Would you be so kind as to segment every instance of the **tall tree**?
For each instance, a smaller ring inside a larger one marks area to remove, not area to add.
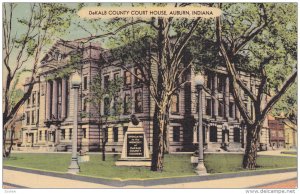
[[[98,121],[98,128],[101,135],[101,140],[102,160],[105,161],[105,149],[108,138],[107,133],[108,125],[110,121],[117,118],[121,115],[122,109],[122,103],[119,95],[123,82],[121,78],[116,78],[112,80],[106,80],[106,83],[102,81],[102,77],[101,70],[98,71],[98,76],[94,77],[91,87],[91,94],[89,98],[89,103],[90,101],[95,111],[96,115],[89,115],[92,116],[96,116]],[[123,106],[129,106],[128,104]],[[113,107],[112,105],[113,102]]]
[[[114,55],[116,60],[128,59],[126,62],[131,61],[134,66],[138,68],[142,74],[142,78],[135,74],[135,72],[130,72],[138,79],[140,79],[149,87],[151,96],[155,103],[153,119],[153,145],[152,162],[151,171],[163,171],[163,166],[164,152],[166,151],[169,120],[169,112],[172,95],[176,93],[179,88],[183,86],[187,82],[183,78],[186,72],[191,68],[192,58],[187,57],[187,46],[191,38],[197,29],[198,25],[202,20],[199,18],[188,19],[184,18],[179,19],[170,17],[166,18],[156,17],[148,20],[140,19],[120,19],[120,18],[112,20],[113,30],[103,34],[80,39],[77,41],[88,41],[99,38],[110,36],[113,40],[115,46],[117,41],[121,39],[126,41],[127,47],[122,49],[123,57],[116,58],[119,55]],[[121,31],[131,35],[135,41],[128,40],[128,36],[124,35],[120,37],[114,35],[119,34]],[[190,5],[188,4],[177,4],[177,2],[174,7]],[[153,6],[165,6],[165,4],[153,4]],[[140,42],[135,40],[142,40]]]
[[[39,62],[43,53],[43,48],[52,43],[53,37],[64,32],[69,25],[70,19],[67,15],[69,11],[72,11],[62,4],[46,3],[3,3],[3,24],[3,61],[4,67],[3,76],[5,80],[3,88],[3,134],[5,134],[8,126],[10,125],[20,108],[29,97],[31,94],[37,75]],[[25,72],[29,73],[28,88],[16,102],[14,98],[10,98],[15,92],[19,83],[20,75]],[[5,138],[3,138],[3,156],[6,157],[10,153],[5,150]],[[28,10],[28,15],[19,15],[19,11],[23,9]]]
[[[257,145],[260,132],[266,116],[272,108],[286,92],[291,85],[295,82],[297,74],[296,70],[297,30],[297,14],[297,6],[293,3],[239,3],[237,4],[219,4],[223,12],[223,16],[216,19],[216,34],[218,46],[231,81],[231,85],[235,102],[247,127],[247,141],[243,163],[243,167],[247,169],[256,169]],[[246,67],[261,80],[255,88],[247,86],[239,75],[238,70]],[[244,99],[241,91],[249,97],[254,114],[247,110],[244,104]],[[247,61],[240,65],[237,61],[238,55],[248,59]]]

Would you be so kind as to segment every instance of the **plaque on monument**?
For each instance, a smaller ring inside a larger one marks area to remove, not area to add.
[[[142,124],[135,115],[131,115],[131,121],[129,124],[128,129],[124,136],[124,139],[122,152],[121,157],[116,163],[117,166],[151,166],[151,161],[149,155],[149,151],[145,134],[144,129]]]
[[[127,157],[143,157],[144,155],[144,134],[128,134],[127,137]]]

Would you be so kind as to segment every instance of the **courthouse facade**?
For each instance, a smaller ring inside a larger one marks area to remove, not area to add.
[[[138,76],[142,76],[140,70],[130,64],[120,66],[108,63],[106,58],[108,51],[95,44],[88,43],[84,44],[64,41],[58,41],[49,51],[42,61],[40,71],[31,96],[24,106],[25,119],[23,123],[23,146],[32,146],[41,149],[63,151],[71,150],[74,108],[74,95],[70,80],[73,71],[66,71],[80,49],[80,57],[79,72],[82,78],[82,83],[79,90],[78,109],[78,142],[80,148],[89,151],[101,151],[101,133],[98,128],[97,111],[89,101],[91,90],[91,84],[95,76],[101,75],[104,88],[108,81],[118,77],[123,78],[123,86],[118,95],[122,102],[122,114],[115,118],[108,120],[107,126],[103,126],[108,137],[105,151],[120,152],[123,144],[123,138],[128,126],[130,115],[135,114],[143,123],[150,150],[152,149],[152,123],[154,107],[154,101],[150,95],[148,87],[133,76],[131,72]],[[242,151],[245,146],[246,132],[239,112],[231,94],[230,81],[223,66],[213,70],[207,69],[203,72],[205,79],[205,86],[208,90],[202,95],[203,126],[205,147],[206,151]],[[194,83],[195,72],[191,69],[184,75],[187,81],[172,98],[170,113],[170,122],[168,135],[170,152],[191,151],[195,150],[195,144],[197,140],[197,94]],[[255,76],[245,72],[240,72],[241,78],[253,92],[257,92],[257,86],[259,81]],[[266,146],[269,140],[269,133],[266,122],[260,136],[260,144]],[[253,114],[252,106],[247,95],[242,94],[247,110]],[[104,114],[104,107],[103,102],[101,109]],[[25,83],[24,87],[25,91],[27,87]],[[108,106],[113,106],[113,102]]]

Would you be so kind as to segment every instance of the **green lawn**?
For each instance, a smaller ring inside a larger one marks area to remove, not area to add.
[[[107,155],[107,159],[105,162],[101,161],[101,155],[91,154],[89,162],[83,163],[80,164],[81,171],[80,174],[82,175],[107,178],[133,179],[134,178],[140,179],[147,178],[176,177],[174,176],[188,176],[195,175],[194,168],[190,162],[190,155],[165,155],[164,170],[163,172],[153,172],[148,169],[150,168],[136,167],[116,167],[115,162],[119,157],[121,155]],[[25,154],[19,153],[17,154],[12,154],[9,159],[4,159],[4,165],[8,165],[27,168],[60,172],[67,172],[68,165],[70,164],[71,154],[31,154],[27,153]],[[205,164],[209,173],[224,173],[242,171],[241,164],[243,154],[205,154]],[[259,156],[257,162],[260,167],[257,169],[268,169],[277,168],[296,167],[297,165],[297,157],[267,156]]]

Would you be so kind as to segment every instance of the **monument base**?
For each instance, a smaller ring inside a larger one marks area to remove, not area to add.
[[[115,162],[116,166],[129,166],[144,167],[151,167],[151,161],[150,159],[140,160],[121,160],[121,159]]]
[[[127,132],[125,133],[124,138],[123,147],[121,157],[120,159],[115,162],[116,166],[137,166],[135,167],[142,166],[149,167],[151,166],[151,162],[146,136],[143,128],[142,123],[137,123],[139,124],[135,125],[131,122],[130,121]]]

